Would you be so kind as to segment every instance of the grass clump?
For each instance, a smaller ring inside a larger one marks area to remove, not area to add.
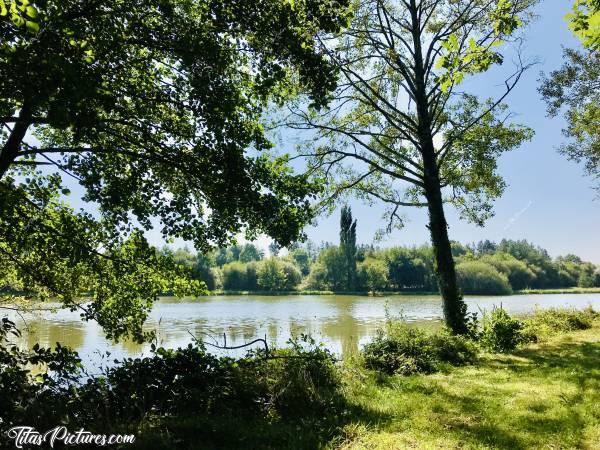
[[[419,329],[411,327],[404,323],[388,321],[385,329],[379,330],[375,339],[364,347],[362,354],[365,367],[371,369],[390,374],[410,375],[420,373],[432,373],[438,371],[443,364],[462,365],[474,362],[477,353],[475,344],[466,337],[453,335],[445,330],[437,333],[431,334]]]
[[[482,347],[493,352],[504,353],[512,351],[520,344],[527,341],[526,335],[523,333],[524,323],[517,319],[510,316],[502,307],[498,308],[495,307],[491,313],[484,313],[482,320],[482,328],[480,333],[478,339]]]
[[[590,329],[593,325],[594,320],[600,317],[600,314],[590,306],[582,310],[577,310],[573,308],[536,309],[535,313],[524,321],[524,328],[523,332],[530,337],[534,341],[543,340],[550,336],[573,331]]]

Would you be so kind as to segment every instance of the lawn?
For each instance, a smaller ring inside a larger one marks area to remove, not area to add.
[[[541,344],[530,345],[509,355],[486,354],[474,365],[428,376],[418,375],[409,377],[386,376],[351,368],[345,369],[347,400],[363,416],[344,425],[341,434],[329,444],[328,448],[345,449],[374,449],[435,448],[488,449],[573,448],[600,449],[600,324],[596,323],[592,329],[561,335]]]

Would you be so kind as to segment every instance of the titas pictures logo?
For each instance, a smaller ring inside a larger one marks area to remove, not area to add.
[[[79,431],[71,432],[64,426],[58,426],[42,433],[30,426],[16,426],[11,428],[7,432],[8,438],[14,442],[15,448],[21,449],[25,446],[41,446],[55,448],[56,444],[61,443],[68,446],[87,445],[106,446],[124,444],[133,444],[135,441],[135,435],[111,435],[97,434],[81,429]],[[0,417],[0,424],[2,420]]]

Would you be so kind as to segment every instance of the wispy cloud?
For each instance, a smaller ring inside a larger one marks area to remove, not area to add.
[[[512,227],[523,214],[532,206],[533,202],[533,201],[530,200],[528,204],[523,208],[513,215],[509,220],[507,224],[504,228],[504,232],[505,231]]]

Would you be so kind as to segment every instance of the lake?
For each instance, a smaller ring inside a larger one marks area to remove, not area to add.
[[[440,296],[387,296],[375,297],[334,295],[262,296],[246,295],[242,296],[209,296],[197,300],[162,298],[156,303],[146,326],[148,330],[156,330],[159,345],[171,348],[188,345],[192,339],[192,335],[201,340],[223,344],[225,335],[228,346],[239,345],[257,338],[266,338],[270,345],[283,346],[290,337],[309,334],[341,357],[354,353],[374,336],[378,328],[385,323],[386,311],[393,317],[401,317],[417,326],[440,327],[442,313]],[[78,312],[60,310],[56,312],[45,311],[25,314],[22,318],[14,313],[8,313],[9,317],[17,322],[23,333],[18,346],[25,348],[38,343],[43,346],[54,346],[57,341],[78,351],[87,367],[102,364],[102,355],[108,351],[112,354],[106,361],[129,356],[148,355],[149,344],[140,345],[129,341],[117,343],[107,341],[97,323],[80,321]],[[550,294],[546,295],[518,295],[502,297],[466,296],[466,301],[470,312],[479,312],[500,304],[512,314],[525,314],[537,308],[564,307],[584,308],[589,305],[600,310],[600,294]],[[210,351],[231,356],[242,356],[246,350],[215,350],[208,347]],[[0,308],[0,316],[5,314]]]

